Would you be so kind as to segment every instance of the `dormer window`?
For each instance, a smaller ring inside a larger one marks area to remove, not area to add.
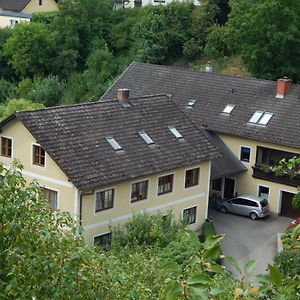
[[[196,102],[196,100],[192,99],[188,101],[190,102],[187,103],[187,108],[193,108],[193,107]]]
[[[111,137],[107,137],[106,139],[108,143],[112,146],[115,151],[119,151],[123,149],[122,148],[115,139]]]
[[[272,118],[273,114],[273,113],[268,112],[256,111],[252,116],[249,121],[249,123],[254,124],[263,125],[267,125],[271,118]]]
[[[183,137],[179,131],[174,127],[169,127],[169,129],[177,139],[182,139]]]
[[[229,104],[228,103],[224,109],[223,108],[222,114],[225,115],[230,115],[232,111],[235,107],[235,105]]]
[[[139,134],[147,144],[148,145],[153,145],[154,143],[154,142],[150,137],[145,131],[141,131],[140,133],[139,131]]]

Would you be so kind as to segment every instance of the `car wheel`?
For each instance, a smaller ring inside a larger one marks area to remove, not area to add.
[[[253,220],[257,220],[258,219],[258,215],[256,213],[252,212],[251,214],[250,212],[250,218]]]
[[[228,211],[228,210],[225,206],[221,206],[220,211],[223,213],[227,213]]]

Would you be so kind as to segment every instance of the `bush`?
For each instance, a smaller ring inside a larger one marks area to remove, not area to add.
[[[300,196],[300,191],[296,194],[295,194],[292,200],[292,204],[293,208],[297,209],[297,210],[300,210]],[[299,215],[300,213],[300,211],[299,211]]]
[[[3,103],[8,100],[11,96],[15,88],[14,84],[13,84],[6,80],[0,78],[0,103]]]
[[[300,250],[291,251],[287,250],[283,250],[278,256],[276,256],[274,260],[275,264],[284,275],[285,273],[288,277],[292,277],[299,276],[300,274]]]
[[[134,215],[132,219],[122,227],[117,227],[113,229],[112,247],[123,248],[135,248],[139,246],[146,247],[150,246],[165,247],[170,243],[178,238],[178,235],[181,235],[185,233],[184,225],[180,222],[172,222],[172,213],[170,212],[165,216],[160,214],[156,215],[151,215],[147,213],[140,214]]]

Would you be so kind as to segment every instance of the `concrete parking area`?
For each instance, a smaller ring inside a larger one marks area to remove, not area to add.
[[[236,258],[242,268],[248,260],[256,260],[257,264],[251,275],[255,275],[261,273],[268,273],[266,271],[268,264],[272,262],[277,253],[277,233],[284,231],[292,219],[285,217],[271,215],[265,219],[261,219],[254,221],[247,217],[230,214],[224,214],[211,208],[208,216],[212,218],[215,229],[218,234],[224,233],[226,235],[221,244],[222,253],[226,256],[232,256]],[[230,266],[224,265],[230,269]]]

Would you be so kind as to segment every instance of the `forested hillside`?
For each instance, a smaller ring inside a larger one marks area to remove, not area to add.
[[[44,14],[34,14],[30,24],[19,24],[12,29],[0,29],[0,100],[2,104],[0,115],[7,115],[12,109],[6,109],[6,103],[9,99],[18,98],[24,98],[18,102],[10,103],[10,108],[16,104],[23,108],[30,107],[31,103],[26,100],[46,106],[52,106],[64,103],[73,103],[97,100],[113,81],[133,60],[138,61],[161,64],[168,64],[182,57],[188,59],[203,52],[206,37],[212,25],[217,22],[224,22],[227,14],[226,8],[221,10],[217,4],[225,1],[204,1],[202,7],[196,7],[189,3],[183,4],[176,3],[166,6],[151,6],[142,8],[113,10],[111,0],[61,0],[59,4],[59,12]]]
[[[241,57],[243,65],[252,76],[269,79],[275,79],[287,75],[295,81],[300,80],[300,38],[300,2],[296,0],[287,2],[276,0],[202,0],[202,6],[195,6],[190,3],[175,3],[165,6],[151,6],[140,8],[113,10],[112,0],[60,0],[58,12],[43,14],[34,14],[30,24],[18,24],[12,29],[0,29],[0,118],[5,117],[15,110],[97,100],[123,70],[133,61],[171,65],[179,61],[181,65],[192,66],[195,59],[205,56],[205,61],[210,58],[222,66],[232,57]]]

